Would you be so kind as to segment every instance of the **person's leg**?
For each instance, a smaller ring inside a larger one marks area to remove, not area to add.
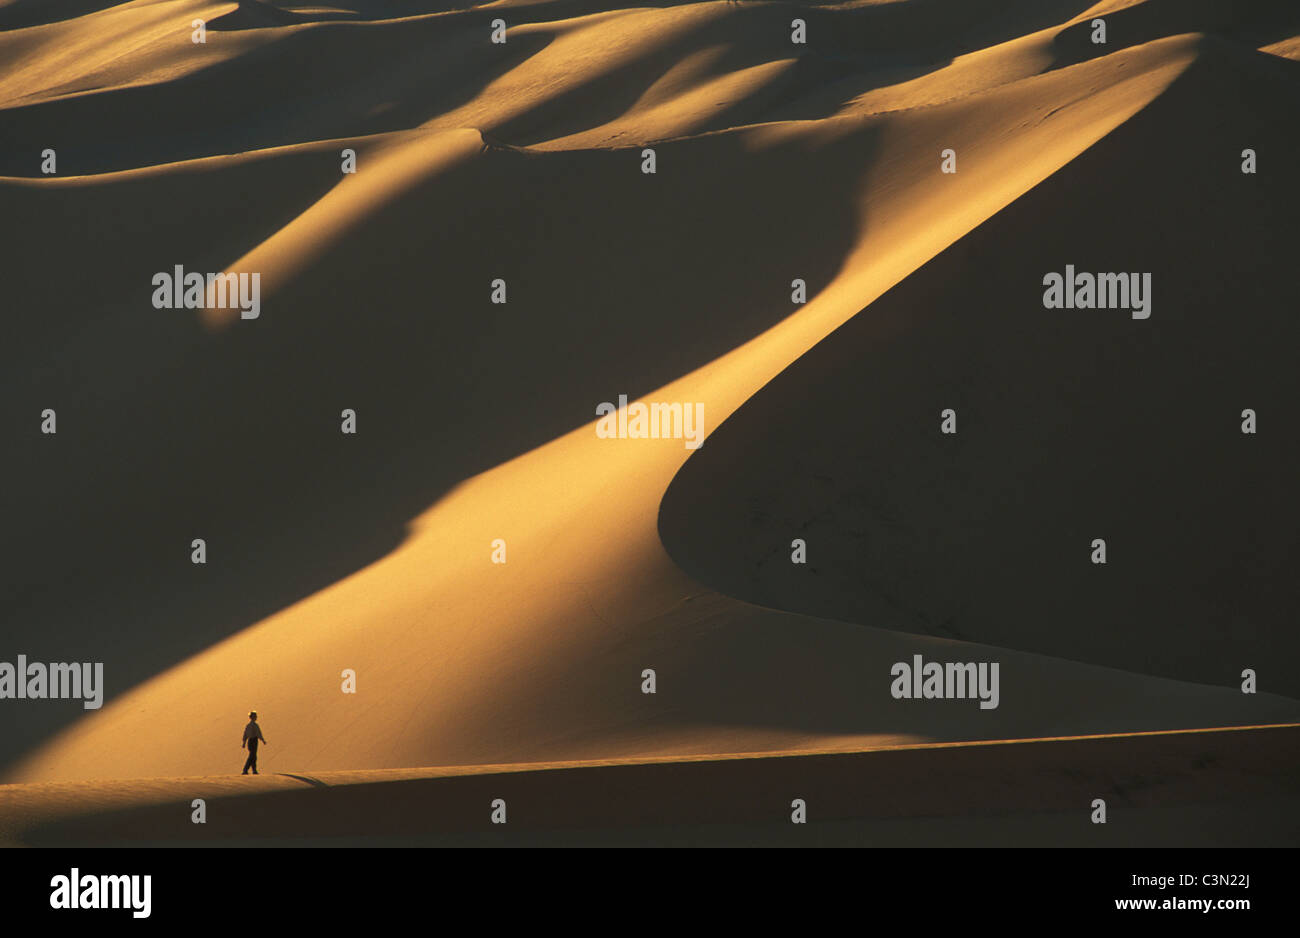
[[[250,740],[250,754],[249,759],[253,774],[258,774],[257,764],[258,744],[257,740]]]
[[[255,750],[250,748],[248,756],[244,765],[242,774],[248,774],[250,766],[255,765]]]

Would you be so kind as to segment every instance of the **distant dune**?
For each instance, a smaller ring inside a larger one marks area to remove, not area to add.
[[[895,0],[831,5],[713,2],[611,10],[592,2],[406,3],[0,2],[0,209],[22,235],[7,245],[9,331],[0,353],[0,423],[13,429],[1,502],[11,556],[0,584],[1,660],[104,661],[108,703],[2,701],[0,828],[11,841],[113,840],[118,808],[143,811],[142,840],[170,841],[159,806],[192,790],[312,799],[306,819],[339,810],[308,781],[234,779],[243,713],[262,712],[264,772],[296,777],[403,770],[423,785],[452,771],[568,762],[566,785],[606,785],[602,761],[720,760],[744,775],[761,754],[872,753],[817,763],[819,779],[853,763],[886,773],[922,745],[935,770],[969,750],[933,745],[1300,723],[1294,609],[1296,447],[1285,408],[1297,399],[1290,283],[1300,65],[1289,59],[1300,25],[1293,3]],[[1154,314],[1042,309],[1042,275],[1065,266],[1154,272]],[[151,277],[177,264],[191,271],[259,271],[261,314],[153,308]],[[894,700],[889,669],[919,654],[927,660],[1001,663],[1000,702]],[[707,441],[600,439],[595,407],[620,398],[702,404]],[[1295,789],[1226,769],[1180,800],[1230,812]],[[1147,736],[1112,737],[1079,758],[1152,760],[1172,758]],[[1239,730],[1223,757],[1253,764],[1282,730]],[[387,836],[380,827],[312,835],[308,819],[272,838]],[[979,749],[988,786],[1009,745]],[[1093,536],[1109,538],[1107,566],[1087,563]],[[988,815],[988,804],[950,805],[935,816]],[[1238,432],[1242,407],[1259,410],[1259,435]],[[957,408],[959,434],[939,435],[942,408]],[[794,537],[809,541],[809,565],[788,563]],[[1261,693],[1240,693],[1241,669],[1258,669]],[[1243,147],[1259,151],[1259,174],[1239,173]],[[58,410],[58,434],[37,433],[43,409]],[[190,563],[191,539],[206,539],[207,564]],[[1090,42],[1094,17],[1107,19],[1108,44]],[[58,173],[41,173],[43,149],[57,151]],[[340,433],[342,410],[356,411],[357,434]],[[805,20],[807,44],[791,43],[793,18]],[[357,694],[339,692],[344,669],[356,672]],[[635,832],[661,815],[618,820]]]

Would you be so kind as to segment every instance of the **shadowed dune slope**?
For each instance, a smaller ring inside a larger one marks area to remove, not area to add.
[[[1292,614],[1300,597],[1293,571],[1300,560],[1300,502],[1294,488],[1300,450],[1289,419],[1300,385],[1291,357],[1300,335],[1292,306],[1292,251],[1286,238],[1300,194],[1290,163],[1300,141],[1292,115],[1300,106],[1300,67],[1212,40],[1199,58],[1160,98],[1065,168],[933,260],[811,351],[736,413],[674,479],[659,524],[670,554],[701,582],[763,605],[957,639],[983,642],[1180,679],[1235,687],[1250,667],[1269,691],[1300,697],[1300,676],[1288,664],[1300,655]],[[1043,276],[1070,263],[1079,271],[1147,271],[1153,280],[1150,319],[1134,320],[1126,310],[1043,308]],[[789,562],[793,538],[808,542],[808,566]],[[1090,562],[1094,537],[1107,540],[1107,565]],[[1246,147],[1258,153],[1258,175],[1239,171]],[[941,434],[941,411],[956,411],[956,435]],[[1256,435],[1240,432],[1247,407],[1259,415]]]

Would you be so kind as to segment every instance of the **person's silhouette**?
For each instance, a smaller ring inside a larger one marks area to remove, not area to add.
[[[257,720],[257,711],[252,711],[249,715],[249,722],[245,728],[241,747],[246,747],[249,753],[241,774],[248,774],[251,767],[253,774],[259,774],[257,770],[257,755],[259,743],[266,743]]]

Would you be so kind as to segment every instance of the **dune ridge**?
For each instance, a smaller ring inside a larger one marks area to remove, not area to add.
[[[805,356],[748,402],[675,479],[661,509],[660,528],[673,559],[711,588],[766,606],[1027,650],[1177,679],[1237,687],[1246,668],[1268,673],[1269,688],[1291,698],[1300,694],[1296,673],[1276,665],[1300,654],[1288,619],[1300,593],[1285,570],[1299,560],[1288,479],[1300,453],[1287,432],[1256,439],[1241,433],[1242,409],[1283,414],[1300,390],[1284,357],[1297,338],[1290,318],[1274,314],[1286,293],[1286,239],[1235,238],[1222,232],[1283,230],[1300,190],[1287,172],[1256,178],[1236,172],[1240,140],[1267,154],[1293,152],[1300,138],[1279,115],[1300,106],[1300,71],[1214,39],[1204,41],[1201,56],[1157,101],[964,240],[956,243]],[[1040,277],[1068,263],[1084,270],[1137,269],[1152,272],[1156,296],[1150,320],[1132,320],[1125,311],[1044,312]],[[791,566],[785,546],[796,535],[817,547],[809,568]],[[1104,573],[1086,561],[1091,541],[1104,536],[1115,553]],[[858,431],[844,433],[840,401],[857,401]],[[1217,116],[1196,134],[1178,135],[1205,110]],[[939,416],[952,407],[957,435],[938,433]],[[1195,217],[1181,215],[1186,192],[1200,192]],[[741,453],[753,468],[737,480],[734,467]],[[1178,138],[1176,154],[1158,144]],[[1142,225],[1116,225],[1132,214]]]

